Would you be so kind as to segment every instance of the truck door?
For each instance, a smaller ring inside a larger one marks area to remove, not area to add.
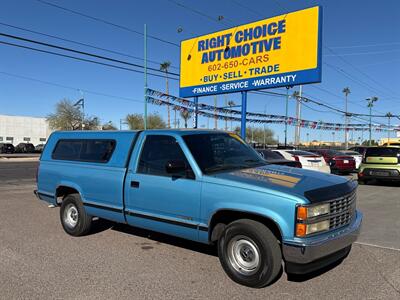
[[[170,135],[144,133],[141,150],[137,152],[138,158],[136,164],[131,163],[128,172],[125,185],[127,194],[125,205],[127,221],[131,225],[195,240],[199,238],[197,233],[199,221],[201,182],[195,179],[192,167],[189,163],[177,139]],[[180,167],[181,172],[172,174],[168,172],[166,166],[171,163]]]

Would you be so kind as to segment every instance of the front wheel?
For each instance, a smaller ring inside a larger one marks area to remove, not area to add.
[[[227,226],[218,241],[218,253],[221,264],[226,273],[233,281],[246,286],[257,288],[263,287],[271,283],[278,275],[281,269],[282,254],[278,242],[277,237],[264,225],[256,221],[245,219],[241,219],[233,222]]]

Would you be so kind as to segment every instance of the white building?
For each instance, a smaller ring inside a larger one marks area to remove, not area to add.
[[[11,143],[15,146],[22,142],[28,142],[34,144],[34,145],[47,143],[46,142],[51,132],[51,131],[45,118],[20,116],[0,115],[0,143]]]

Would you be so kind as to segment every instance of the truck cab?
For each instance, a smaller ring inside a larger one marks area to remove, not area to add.
[[[229,277],[240,284],[252,287],[260,287],[270,284],[278,275],[284,260],[287,273],[308,272],[344,258],[348,253],[360,230],[362,215],[356,208],[357,186],[355,182],[333,175],[279,165],[270,165],[236,134],[209,130],[148,130],[144,131],[106,131],[54,132],[50,137],[40,159],[36,195],[40,199],[60,207],[60,221],[65,231],[70,235],[77,236],[89,234],[94,216],[203,243],[217,245],[221,265]]]

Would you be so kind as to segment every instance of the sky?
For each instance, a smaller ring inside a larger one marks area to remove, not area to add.
[[[143,65],[144,44],[142,35],[144,24],[147,24],[148,34],[176,44],[185,39],[254,21],[317,5],[323,6],[322,83],[303,85],[303,95],[344,110],[345,101],[342,91],[344,87],[350,87],[348,112],[369,113],[365,99],[374,96],[379,98],[374,107],[373,114],[400,114],[400,33],[400,2],[396,0],[339,0],[333,1],[241,0],[157,0],[139,1],[117,0],[112,1],[98,0],[42,0],[122,26],[117,27],[60,9],[37,0],[1,0],[0,5],[0,32],[98,54]],[[128,113],[143,113],[144,75],[136,73],[0,44],[0,114],[32,116],[46,116],[54,111],[56,102],[65,98],[74,101],[85,97],[85,114],[98,116],[104,123],[111,121],[118,127]],[[179,73],[179,47],[150,38],[148,42],[149,67],[159,69],[160,62],[171,61],[171,72]],[[248,94],[248,111],[285,115],[285,98]],[[309,104],[302,107],[302,118],[309,120],[343,123],[344,117],[323,107]],[[301,129],[301,140],[333,140],[332,132],[307,129]],[[83,46],[10,27],[10,25],[130,55],[125,56]],[[165,79],[149,75],[149,88],[165,91]],[[232,100],[239,104],[241,100],[240,93],[217,96],[218,106],[224,106],[226,100]],[[284,134],[284,125],[270,125],[275,135],[282,143]],[[167,118],[167,107],[148,105],[149,112],[156,112]],[[179,96],[179,81],[170,80],[170,93]],[[214,121],[199,117],[199,127],[213,127]],[[28,43],[0,36],[0,41],[32,46]],[[295,101],[289,100],[289,116],[295,116]],[[209,104],[214,104],[214,97],[201,97],[199,102]],[[294,140],[294,127],[288,127],[288,141]],[[344,140],[343,132],[335,132],[334,140]],[[373,118],[374,123],[387,123],[387,118]],[[387,133],[374,133],[373,138],[387,137]],[[362,133],[354,133],[353,140],[359,140]],[[271,89],[270,91],[285,93],[285,89]],[[220,120],[218,126],[222,128],[226,125]],[[400,124],[399,120],[393,119],[392,124]],[[352,120],[351,122],[362,123],[368,121]],[[218,21],[218,16],[224,16],[224,21]],[[50,49],[36,44],[39,49]],[[367,139],[367,131],[361,138]],[[289,93],[299,89],[295,86]]]

